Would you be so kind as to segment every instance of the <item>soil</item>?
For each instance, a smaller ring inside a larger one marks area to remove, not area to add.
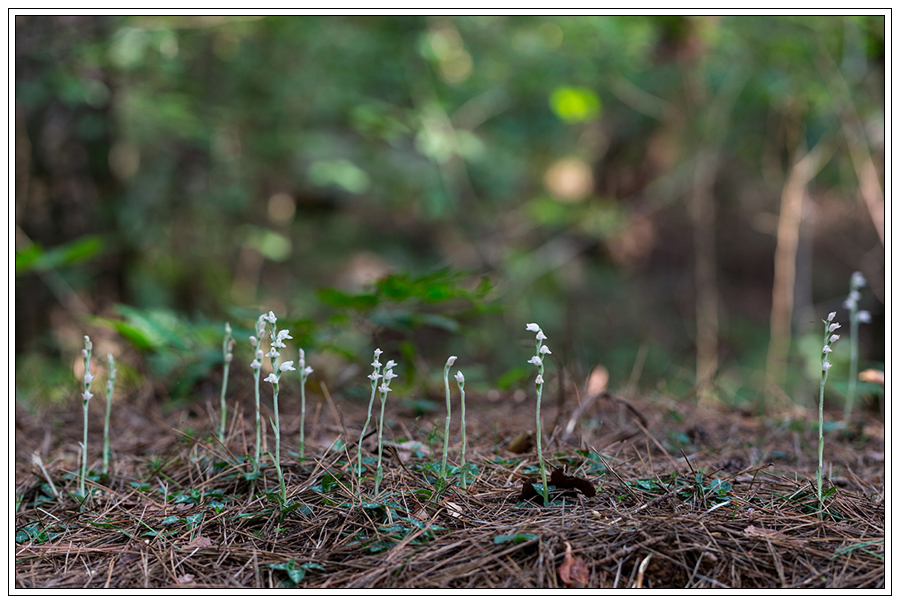
[[[255,435],[252,391],[243,390],[229,409],[229,425],[224,444],[213,437],[218,401],[211,392],[191,408],[172,410],[158,404],[156,390],[137,391],[115,406],[111,431],[112,460],[107,475],[101,475],[103,412],[98,404],[91,410],[88,452],[91,496],[82,502],[77,496],[82,420],[81,406],[65,412],[34,413],[15,407],[15,588],[115,588],[629,588],[885,588],[885,456],[883,420],[866,413],[847,429],[826,423],[823,510],[816,497],[817,414],[796,408],[761,415],[664,397],[604,394],[585,401],[576,420],[577,396],[549,394],[544,402],[542,448],[548,471],[568,478],[549,491],[550,503],[544,506],[534,440],[534,399],[522,392],[467,395],[467,461],[478,469],[467,490],[459,486],[460,445],[459,404],[455,387],[448,462],[452,472],[447,490],[434,487],[443,456],[444,406],[440,392],[424,415],[389,398],[384,431],[383,480],[375,497],[376,436],[364,440],[362,482],[356,479],[357,445],[368,403],[324,390],[309,394],[304,458],[298,456],[300,421],[296,392],[282,392],[282,457],[287,503],[279,501],[279,483],[272,461],[264,457],[259,477],[252,478]],[[524,484],[537,485],[537,497],[522,499]],[[274,439],[269,427],[262,448],[273,451]]]

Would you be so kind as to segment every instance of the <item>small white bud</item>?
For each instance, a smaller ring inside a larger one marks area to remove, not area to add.
[[[269,382],[273,384],[277,384],[279,378],[273,373],[269,374],[264,380],[264,381]]]
[[[376,348],[374,352],[374,358],[377,360],[383,352],[380,348]]]
[[[833,311],[828,315],[827,320],[829,322],[833,321],[836,316],[836,312]]]
[[[832,367],[832,364],[830,362],[826,361],[824,362],[823,363],[823,371],[827,371],[826,372]]]
[[[854,287],[856,289],[866,286],[866,280],[860,271],[855,271],[851,276],[851,287]]]
[[[451,356],[447,359],[446,366],[447,367],[448,367],[452,366],[457,359],[457,357],[455,356]]]
[[[314,371],[313,368],[309,367],[305,367],[303,370],[303,376],[305,377],[309,375]]]
[[[826,354],[833,352],[829,345],[825,345],[823,348],[823,353]]]
[[[373,373],[368,376],[367,377],[373,382],[377,382],[380,378],[381,377],[378,373],[376,369]]]
[[[256,370],[260,368],[261,368],[261,364],[259,360],[254,360],[250,365],[252,369]]]
[[[293,361],[287,361],[282,363],[279,367],[279,372],[290,371],[294,371],[295,369],[293,365]]]
[[[393,372],[392,369],[388,369],[385,373],[383,377],[383,380],[389,382],[395,377],[399,376]]]
[[[382,367],[382,363],[379,363],[381,362],[377,360],[370,364],[376,369],[376,370]]]
[[[526,324],[526,330],[534,332],[540,332],[541,330],[538,324],[534,323],[528,323],[530,324]]]
[[[286,339],[294,339],[289,334],[289,330],[282,330],[276,335],[276,340],[280,341]]]
[[[95,376],[88,371],[84,375],[83,381],[86,386],[91,384]]]
[[[527,362],[533,364],[536,366],[540,367],[542,364],[540,357],[536,356],[534,356]]]
[[[231,363],[233,359],[233,354],[231,353],[229,353],[225,355],[225,363]]]
[[[857,320],[862,323],[871,323],[872,319],[871,315],[867,310],[862,310],[857,313]]]
[[[386,363],[385,368],[385,370],[389,370],[393,367],[397,365],[396,361],[390,360]]]
[[[457,381],[461,388],[464,384],[465,380],[464,376],[461,371],[458,371],[455,377]]]
[[[541,355],[542,354],[544,355],[547,354],[553,354],[550,350],[546,345],[542,345],[539,351]]]
[[[538,341],[542,341],[546,339],[548,339],[547,338],[542,331],[539,331],[536,335],[536,340]]]
[[[833,343],[840,339],[841,336],[836,334],[835,334],[831,336],[829,340],[832,344]]]
[[[542,376],[540,375],[538,375],[535,380],[535,384],[538,385],[544,384],[543,383],[544,381]]]
[[[83,349],[82,352],[84,358],[88,358],[90,356],[88,351],[87,349]]]
[[[833,332],[842,326],[838,323],[833,323],[829,325],[828,330],[829,332]]]
[[[88,402],[94,395],[88,391],[84,391],[82,395],[84,402]]]
[[[391,391],[391,390],[386,383],[382,383],[382,385],[378,387],[378,389],[381,393],[386,394]]]
[[[263,315],[263,318],[270,323],[275,324],[277,320],[275,315],[273,311],[270,311],[267,315]]]

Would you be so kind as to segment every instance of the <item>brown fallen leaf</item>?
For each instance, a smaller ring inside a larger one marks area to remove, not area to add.
[[[534,445],[534,435],[528,432],[522,431],[511,441],[507,447],[507,450],[513,453],[520,454],[529,451]]]
[[[201,536],[197,536],[190,542],[184,546],[184,549],[197,549],[201,548],[210,547],[212,544],[210,539],[206,537]]]
[[[562,469],[558,468],[552,471],[551,476],[548,482],[548,486],[553,486],[563,491],[562,495],[572,495],[571,490],[576,490],[580,491],[587,497],[592,497],[596,495],[596,490],[590,481],[585,479],[566,474]],[[519,501],[531,500],[542,502],[543,498],[533,486],[539,482],[524,482],[521,493],[519,497]],[[563,490],[569,490],[568,494]]]
[[[874,369],[868,369],[859,373],[859,379],[864,382],[875,383],[885,386],[885,376],[884,372]]]
[[[566,549],[563,561],[558,570],[559,575],[564,584],[570,587],[581,588],[586,586],[589,581],[589,571],[584,561],[580,558],[573,556],[571,545],[567,542],[565,543]]]

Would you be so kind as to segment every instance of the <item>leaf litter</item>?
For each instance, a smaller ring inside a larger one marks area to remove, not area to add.
[[[49,437],[45,419],[16,407],[15,588],[90,587],[131,588],[179,587],[452,588],[659,588],[885,588],[884,426],[872,418],[854,435],[826,433],[826,459],[832,459],[825,513],[818,519],[814,480],[816,466],[812,413],[756,418],[728,409],[704,410],[691,403],[628,401],[630,409],[607,396],[580,407],[573,396],[566,409],[581,413],[571,440],[552,437],[545,450],[554,489],[550,507],[523,496],[522,486],[540,482],[534,452],[511,453],[505,445],[530,426],[512,397],[499,403],[469,395],[469,459],[479,470],[467,491],[454,486],[436,497],[429,468],[431,446],[409,446],[426,456],[385,457],[384,496],[372,500],[371,463],[364,472],[361,497],[354,468],[355,444],[365,408],[334,395],[339,412],[311,427],[307,459],[283,455],[289,503],[283,508],[265,493],[279,489],[272,465],[264,466],[255,481],[250,467],[253,419],[249,414],[235,418],[223,447],[206,440],[212,425],[201,407],[175,426],[146,400],[134,400],[116,419],[110,477],[93,476],[93,497],[83,505],[72,498],[80,425],[77,410]],[[390,417],[394,442],[428,443],[428,418]]]

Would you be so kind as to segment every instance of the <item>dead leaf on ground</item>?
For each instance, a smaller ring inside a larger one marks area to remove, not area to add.
[[[589,572],[587,566],[584,561],[580,558],[573,556],[571,545],[566,541],[566,550],[564,556],[564,560],[558,570],[559,575],[564,584],[570,587],[581,588],[586,586],[589,581]]]
[[[188,549],[197,549],[201,548],[210,547],[212,544],[210,539],[206,537],[201,536],[197,536],[183,548]]]
[[[562,469],[558,468],[552,471],[551,476],[548,482],[548,486],[553,486],[562,491],[564,495],[573,494],[564,492],[566,490],[576,490],[580,491],[587,497],[594,497],[596,494],[596,489],[589,480],[566,474]],[[524,482],[519,501],[531,500],[542,501],[544,497],[540,496],[534,486],[538,482]]]
[[[533,434],[522,430],[507,446],[507,450],[513,453],[520,454],[529,451],[534,445],[534,438]]]
[[[598,396],[607,390],[606,389],[609,379],[609,372],[604,366],[598,365],[593,370],[589,378],[587,389],[587,396]]]

